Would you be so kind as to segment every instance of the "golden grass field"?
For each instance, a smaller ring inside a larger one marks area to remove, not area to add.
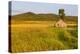
[[[58,50],[62,50],[73,49],[77,49],[78,47],[78,42],[77,44],[78,40],[78,37],[77,32],[78,34],[77,27],[73,28],[72,27],[68,28],[64,29],[66,28],[55,28],[54,25],[55,22],[49,21],[13,21],[11,24],[11,51],[14,52],[25,52],[40,51],[45,51],[49,50],[47,51]],[[67,24],[69,25],[73,25],[71,26],[76,25],[78,24],[76,24]]]

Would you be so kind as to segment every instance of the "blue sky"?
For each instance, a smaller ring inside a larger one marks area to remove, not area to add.
[[[51,13],[58,14],[58,9],[62,9],[61,8],[65,10],[65,14],[71,16],[78,16],[78,6],[77,5],[67,4],[59,4],[51,3],[47,3],[33,2],[28,2],[16,1],[12,1],[12,15],[15,15],[24,13],[28,12],[41,13]]]

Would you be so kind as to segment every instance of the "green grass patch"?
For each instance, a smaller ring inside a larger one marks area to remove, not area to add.
[[[78,47],[77,41],[78,43],[77,39],[77,36],[73,35],[73,33],[71,33],[68,29],[68,31],[62,28],[53,28],[55,27],[41,28],[42,29],[38,28],[29,28],[31,29],[27,28],[21,28],[15,27],[17,28],[13,27],[11,32],[12,36],[11,34],[12,41],[11,39],[12,43],[12,50],[11,48],[12,52],[27,52],[25,51],[29,52],[34,51],[39,51],[54,50],[58,50],[73,49],[77,49]],[[77,31],[73,30],[76,35],[77,35]]]

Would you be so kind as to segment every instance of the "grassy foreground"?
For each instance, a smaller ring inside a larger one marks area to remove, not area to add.
[[[51,23],[53,22],[48,22],[48,21],[43,23],[42,25],[42,22],[37,23],[35,20],[34,23],[29,22],[25,22],[23,25],[23,22],[19,24],[20,23],[12,23],[11,28],[11,39],[12,37],[11,42],[11,46],[12,44],[11,48],[12,52],[26,52],[35,51],[39,51],[54,50],[60,50],[73,49],[77,49],[78,47],[78,37],[77,32],[78,34],[77,27],[73,28],[72,27],[70,28],[65,28],[67,29],[63,28],[57,28],[53,27]]]

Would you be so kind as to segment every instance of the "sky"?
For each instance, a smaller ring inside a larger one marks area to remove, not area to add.
[[[20,14],[28,12],[33,12],[37,14],[42,13],[49,13],[58,14],[58,10],[60,9],[64,9],[65,11],[65,15],[72,16],[78,16],[78,6],[77,5],[67,4],[61,4],[51,3],[47,3],[33,2],[28,2],[24,1],[26,2],[22,1],[12,1],[12,7],[11,5],[12,10],[11,8],[11,14],[14,15]]]

